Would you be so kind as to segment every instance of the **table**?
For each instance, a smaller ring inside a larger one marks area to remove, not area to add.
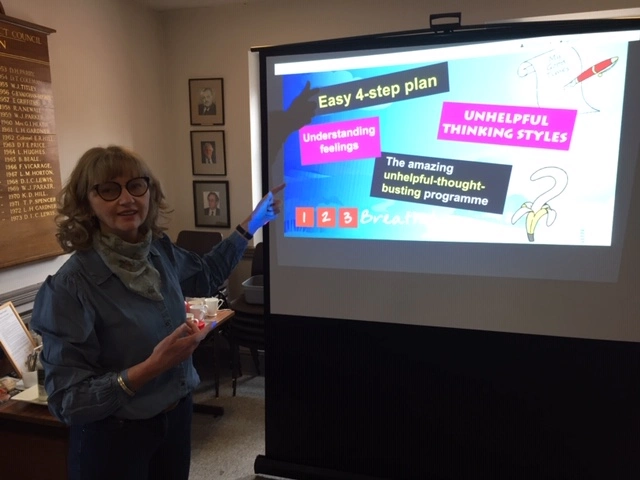
[[[5,459],[2,464],[2,478],[17,480],[48,479],[55,480],[68,478],[67,471],[67,459],[69,443],[69,428],[64,424],[53,417],[46,406],[14,400],[0,404],[0,451]]]
[[[219,310],[215,318],[216,324],[211,330],[206,339],[210,338],[213,343],[214,359],[214,375],[215,393],[216,399],[219,395],[219,367],[220,363],[219,356],[219,350],[216,344],[222,328],[228,320],[229,320],[234,316],[235,312],[229,309],[222,309],[224,310]],[[199,413],[210,414],[214,416],[222,416],[224,413],[224,408],[220,406],[194,403],[193,408],[194,413]]]

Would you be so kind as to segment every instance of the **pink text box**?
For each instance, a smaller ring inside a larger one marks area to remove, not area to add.
[[[577,113],[575,110],[465,103],[444,102],[443,105],[438,135],[438,139],[466,142],[559,150],[569,150]]]
[[[302,165],[309,165],[356,160],[379,157],[381,152],[379,117],[370,117],[361,119],[306,126],[299,130],[299,139]]]

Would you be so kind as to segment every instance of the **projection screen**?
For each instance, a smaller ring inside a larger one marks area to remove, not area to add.
[[[267,306],[271,314],[411,324],[492,331],[640,342],[640,252],[640,198],[638,173],[640,115],[640,20],[549,22],[536,27],[517,25],[449,33],[407,34],[260,49],[261,110],[266,188],[285,182],[283,215],[268,227]]]

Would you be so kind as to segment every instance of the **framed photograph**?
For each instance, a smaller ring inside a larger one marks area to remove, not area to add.
[[[22,377],[27,369],[27,361],[37,345],[34,339],[11,302],[8,302],[0,306],[0,347],[8,358],[15,371]]]
[[[191,125],[224,125],[224,109],[223,78],[207,78],[205,79],[189,79],[189,94]]]
[[[198,227],[226,228],[230,227],[229,188],[229,181],[193,181],[193,190],[195,221],[195,225]]]
[[[192,167],[193,175],[217,175],[222,176],[226,175],[226,165],[225,132],[220,130],[212,130],[208,131],[191,131]]]

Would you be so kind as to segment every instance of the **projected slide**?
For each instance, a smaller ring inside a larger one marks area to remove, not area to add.
[[[261,52],[261,131],[267,143],[262,161],[263,180],[271,188],[285,181],[283,214],[267,228],[269,310],[272,315],[341,319],[614,340],[639,341],[637,278],[640,267],[640,168],[640,20],[601,22],[566,22],[461,31],[450,34],[396,35],[277,46]]]
[[[285,189],[284,237],[292,238],[358,239],[513,244],[611,246],[628,42],[603,39],[599,42],[561,42],[551,47],[540,42],[496,44],[497,48],[485,48],[479,56],[451,46],[443,54],[438,49],[394,54],[368,55],[276,65],[283,111],[310,85],[315,111],[312,120],[288,136],[282,148]]]

